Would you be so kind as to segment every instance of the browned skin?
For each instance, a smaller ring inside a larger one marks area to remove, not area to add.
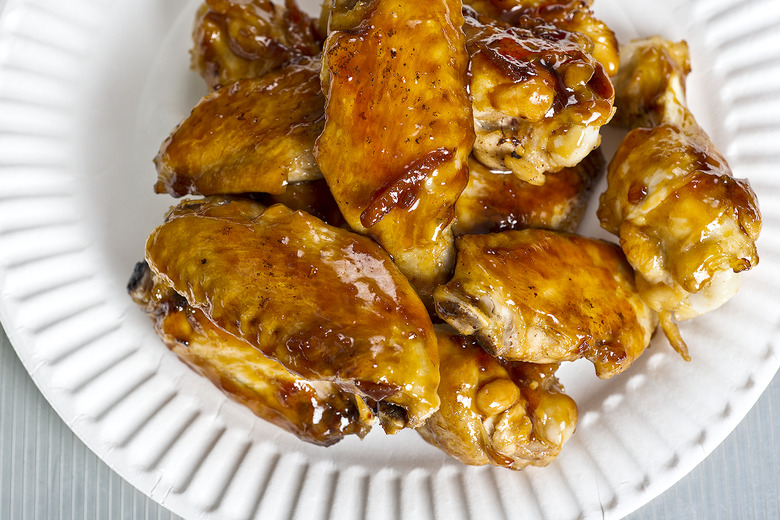
[[[191,113],[163,143],[155,160],[159,178],[154,191],[178,197],[189,194],[213,195],[252,192],[283,193],[286,183],[320,178],[321,174],[312,154],[314,143],[324,124],[324,100],[319,83],[319,59],[308,59],[296,64],[288,65],[261,78],[244,79],[209,94],[198,103]]]
[[[338,206],[323,178],[313,181],[288,184],[282,194],[253,194],[252,198],[267,206],[280,203],[293,210],[302,210],[316,217],[333,226],[348,228],[347,224],[340,212]]]
[[[587,37],[575,32],[570,32],[538,19],[530,19],[523,27],[514,27],[465,8],[465,28],[470,58],[470,84],[476,133],[474,156],[489,168],[513,172],[520,179],[539,186],[545,182],[545,173],[576,165],[600,143],[599,129],[612,118],[614,91],[604,67],[588,53],[591,43]]]
[[[230,397],[247,407],[258,416],[306,441],[320,445],[332,445],[351,433],[363,437],[370,429],[371,413],[361,399],[328,382],[309,382],[292,374],[278,363],[267,358],[251,345],[220,329],[209,320],[202,311],[191,307],[185,299],[159,281],[144,263],[139,263],[128,288],[135,302],[153,319],[157,333],[168,348],[196,372],[208,379]]]
[[[385,429],[391,433],[402,427],[417,427],[440,405],[436,390],[439,378],[435,335],[425,306],[388,256],[373,240],[327,224],[303,212],[294,212],[279,204],[267,208],[253,201],[212,197],[199,201],[184,201],[171,211],[166,220],[148,239],[145,259],[161,280],[187,299],[190,305],[203,311],[217,326],[245,341],[292,372],[311,381],[330,381],[373,402]]]
[[[602,64],[606,72],[612,77],[617,73],[619,64],[619,48],[614,32],[603,22],[596,18],[590,8],[594,0],[465,0],[464,4],[469,5],[481,13],[506,22],[512,25],[523,25],[529,23],[529,18],[541,19],[565,30],[586,35],[594,44],[590,51],[594,58]]]
[[[267,0],[206,0],[198,11],[193,30],[192,66],[203,76],[211,90],[229,84],[243,78],[255,78],[304,56],[315,56],[320,52],[322,40],[312,19],[300,10],[294,0],[286,0],[284,7]]]
[[[441,369],[441,382],[439,388],[441,407],[418,431],[427,441],[462,462],[472,465],[489,464],[519,470],[529,465],[546,466],[558,455],[563,445],[573,433],[577,422],[577,407],[573,400],[566,395],[554,374],[558,366],[511,362],[504,366],[479,347],[474,339],[461,336],[447,327],[437,329]]]
[[[647,347],[657,322],[655,314],[641,299],[634,284],[633,272],[619,247],[606,242],[544,230],[527,229],[484,235],[471,235],[458,238],[458,258],[454,278],[448,283],[434,292],[437,314],[464,335],[474,335],[489,352],[506,359],[536,363],[551,363],[585,358],[594,363],[597,376],[608,378],[626,369]]]
[[[456,236],[487,233],[512,229],[521,229],[529,227],[574,232],[580,224],[587,205],[587,199],[595,182],[602,174],[606,164],[601,152],[598,148],[592,152],[577,166],[546,175],[546,182],[541,186],[532,185],[504,172],[493,172],[474,159],[470,159],[469,183],[456,203],[453,230]]]
[[[734,178],[728,164],[685,105],[685,75],[690,69],[686,45],[655,38],[634,42],[625,48],[624,61],[617,79],[624,123],[631,126],[650,125],[629,132],[608,167],[608,188],[601,197],[598,213],[602,227],[619,236],[621,245],[637,274],[637,284],[644,300],[660,314],[662,327],[673,347],[685,358],[690,357],[674,321],[691,318],[723,305],[738,289],[739,273],[759,263],[755,243],[761,229],[761,218],[756,197],[747,180]]]
[[[466,57],[460,2],[453,0],[435,0],[431,2],[402,2],[398,0],[375,0],[356,7],[359,16],[350,10],[338,22],[357,26],[334,31],[328,36],[323,53],[323,84],[327,99],[325,128],[316,145],[315,157],[347,222],[355,231],[375,238],[392,256],[396,264],[424,298],[429,299],[434,287],[447,279],[454,257],[451,223],[454,203],[468,181],[466,161],[473,142],[471,104],[466,92]]]

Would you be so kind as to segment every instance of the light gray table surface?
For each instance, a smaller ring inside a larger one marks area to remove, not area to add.
[[[0,332],[0,520],[67,519],[165,520],[178,517],[146,497],[111,470],[74,435],[46,402],[20,362],[4,333]],[[725,519],[780,519],[780,377],[775,376],[773,382],[737,429],[701,464],[687,476],[659,497],[628,517],[633,520],[686,519],[716,520]]]

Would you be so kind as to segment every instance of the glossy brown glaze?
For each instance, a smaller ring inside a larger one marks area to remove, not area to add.
[[[626,369],[646,348],[657,323],[656,315],[641,299],[634,284],[633,271],[618,246],[602,241],[544,230],[527,229],[522,231],[508,231],[487,235],[471,235],[458,238],[458,258],[453,279],[434,293],[437,314],[464,335],[474,335],[489,352],[506,359],[536,363],[551,363],[585,358],[593,362],[599,377],[608,378]]]
[[[319,83],[319,59],[307,59],[300,63],[288,65],[261,78],[243,79],[208,95],[200,101],[188,116],[163,143],[155,160],[159,178],[154,191],[178,197],[189,194],[215,195],[252,192],[283,193],[286,183],[322,178],[312,153],[314,143],[324,124],[324,102]]]
[[[577,164],[600,143],[599,128],[612,118],[614,91],[605,69],[588,52],[591,41],[581,34],[568,31],[537,19],[530,19],[524,27],[513,27],[465,7],[465,30],[469,52],[470,92],[472,97],[476,137],[473,153],[478,160],[490,168],[513,172],[521,180],[538,185],[544,184],[546,172],[554,172]]]
[[[734,178],[728,164],[685,105],[685,76],[690,68],[686,45],[655,37],[633,42],[624,48],[625,59],[618,77],[623,121],[630,126],[651,125],[630,131],[608,166],[608,188],[601,196],[598,213],[602,227],[619,236],[621,245],[637,274],[637,285],[646,302],[660,314],[662,327],[672,345],[687,360],[687,348],[673,320],[689,319],[723,305],[737,290],[740,282],[737,274],[758,264],[756,245],[761,226],[761,217],[756,197],[747,180]]]
[[[145,263],[140,263],[128,289],[134,300],[154,321],[156,331],[167,347],[196,372],[204,376],[234,400],[248,407],[255,414],[306,441],[321,445],[330,445],[353,433],[363,438],[371,426],[372,414],[364,402],[353,394],[344,391],[334,384],[326,382],[310,382],[292,374],[278,363],[265,357],[257,349],[214,325],[201,310],[192,308],[185,299],[163,284],[154,276]]]
[[[594,0],[467,0],[463,3],[472,7],[481,13],[503,21],[515,26],[522,26],[531,23],[533,19],[540,19],[566,30],[583,34],[591,40],[592,46],[589,51],[603,66],[608,75],[613,76],[617,73],[619,62],[619,48],[614,32],[603,22],[596,18],[590,8]]]
[[[492,171],[474,159],[469,160],[469,183],[456,203],[453,230],[456,236],[525,228],[529,227],[574,232],[581,222],[587,203],[588,197],[595,182],[602,174],[606,164],[601,151],[597,148],[576,166],[546,175],[545,183],[541,186],[532,185],[509,173]]]
[[[451,269],[454,253],[451,229],[454,203],[468,180],[466,162],[473,140],[471,105],[466,90],[466,55],[459,1],[435,0],[431,2],[402,2],[398,0],[375,0],[346,6],[337,5],[337,15],[323,52],[323,85],[327,100],[325,128],[316,145],[315,156],[342,212],[352,229],[375,238],[393,257],[397,265],[423,297],[429,298],[434,287],[445,281]]]
[[[563,393],[563,389],[554,375],[557,365],[538,365],[515,362],[504,366],[479,347],[475,340],[459,335],[447,327],[440,327],[437,331],[441,368],[441,382],[439,388],[441,407],[418,431],[427,441],[462,462],[472,465],[489,464],[519,470],[529,465],[546,466],[555,458],[575,430],[577,419],[577,407],[573,400]]]
[[[268,0],[206,0],[197,13],[193,30],[192,66],[203,76],[211,90],[229,84],[243,78],[256,78],[304,56],[315,56],[320,52],[322,39],[317,30],[315,22],[299,8],[294,0],[285,0],[285,6],[278,5]]]
[[[165,223],[154,231],[147,242],[146,261],[159,277],[187,299],[190,305],[203,311],[217,326],[245,341],[292,372],[308,380],[332,382],[371,401],[378,408],[380,420],[387,431],[418,426],[440,405],[436,390],[439,381],[435,333],[423,303],[389,257],[373,240],[327,224],[303,212],[294,212],[279,204],[268,208],[250,200],[213,197],[198,201],[185,201],[171,211]]]

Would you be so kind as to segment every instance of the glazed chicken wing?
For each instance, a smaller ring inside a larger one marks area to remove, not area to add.
[[[354,434],[363,437],[370,429],[371,413],[363,401],[353,394],[345,392],[333,383],[323,382],[310,382],[292,374],[278,363],[263,356],[257,349],[214,325],[201,310],[190,307],[186,300],[154,276],[146,263],[139,263],[127,287],[135,302],[154,319],[156,331],[163,341],[183,362],[208,379],[234,400],[246,406],[257,415],[306,441],[321,445],[331,445],[347,435]]]
[[[443,326],[437,333],[441,365],[441,382],[439,388],[441,406],[417,432],[430,443],[464,463],[472,465],[489,464],[519,470],[529,465],[546,466],[558,455],[563,445],[573,433],[577,423],[577,407],[573,400],[563,393],[563,389],[554,375],[557,365],[538,365],[511,361],[504,366],[480,348],[472,338],[466,338]]]
[[[606,163],[600,150],[596,149],[576,166],[547,174],[545,183],[541,186],[532,185],[508,173],[492,171],[471,157],[469,161],[469,182],[456,203],[453,230],[456,236],[525,228],[529,227],[574,232],[580,224],[587,203],[587,199],[597,178],[601,176]]]
[[[319,82],[319,59],[308,59],[298,63],[285,66],[260,78],[242,79],[203,98],[188,116],[163,143],[155,161],[159,177],[154,189],[158,193],[168,193],[177,197],[189,194],[215,195],[254,192],[281,194],[288,183],[322,178],[313,156],[313,145],[324,124],[324,101]]]
[[[591,9],[594,0],[465,0],[464,4],[469,5],[479,12],[495,19],[503,21],[515,26],[520,26],[533,23],[530,19],[540,19],[571,32],[576,32],[587,36],[592,41],[592,47],[589,52],[602,65],[609,76],[615,76],[619,65],[619,50],[615,34],[606,24],[595,17]]]
[[[147,242],[146,260],[156,275],[220,328],[253,346],[295,374],[312,381],[329,381],[364,398],[377,411],[385,431],[393,432],[402,427],[417,427],[440,405],[436,390],[439,379],[435,334],[425,306],[385,252],[373,240],[326,224],[313,216],[278,205],[267,208],[251,200],[210,197],[201,201],[184,201],[171,211],[165,222],[152,233]]]
[[[608,188],[601,198],[598,213],[602,227],[617,235],[629,261],[636,271],[637,285],[643,298],[660,315],[662,328],[672,345],[685,359],[690,357],[674,320],[689,319],[722,305],[738,290],[738,273],[757,265],[758,259],[755,244],[762,223],[756,197],[747,180],[735,179],[727,163],[685,105],[684,77],[690,69],[685,42],[675,44],[656,37],[632,43],[623,49],[623,62],[617,81],[622,121],[632,126],[651,125],[630,131],[608,167]]]
[[[294,0],[285,0],[284,8],[268,0],[206,0],[197,13],[193,31],[192,63],[212,90],[244,78],[255,78],[304,56],[316,56],[321,51],[321,40],[313,20],[301,11]]]
[[[614,91],[605,69],[587,51],[591,43],[587,37],[537,20],[525,27],[513,27],[465,8],[465,29],[470,59],[470,90],[472,98],[476,138],[473,153],[480,162],[492,169],[511,171],[522,180],[537,185],[544,184],[546,172],[554,172],[577,164],[600,143],[599,129],[612,118]]]
[[[537,363],[554,363],[584,358],[594,363],[598,377],[608,378],[626,369],[646,348],[657,323],[655,313],[641,300],[634,284],[633,271],[618,246],[597,240],[543,230],[528,229],[484,235],[470,235],[457,239],[458,257],[453,280],[434,291],[437,314],[462,334],[475,336],[486,350],[505,359]]]
[[[323,52],[323,85],[327,100],[325,129],[316,144],[315,157],[345,218],[354,231],[373,237],[391,254],[395,262],[423,297],[429,299],[434,287],[447,279],[454,257],[451,223],[454,203],[468,181],[466,161],[473,142],[471,105],[466,90],[466,54],[460,2],[455,0],[434,0],[430,2],[414,2],[394,0],[373,0],[342,5],[339,1],[331,15],[331,31]]]

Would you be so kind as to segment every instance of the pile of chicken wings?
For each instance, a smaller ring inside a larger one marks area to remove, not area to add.
[[[645,351],[659,323],[670,344],[687,360],[689,352],[676,324],[722,305],[737,289],[739,273],[758,264],[755,246],[761,219],[755,195],[746,180],[737,179],[685,104],[685,79],[691,68],[687,45],[653,37],[619,46],[612,31],[592,14],[590,0],[385,0],[331,0],[315,20],[290,0],[281,6],[266,0],[206,0],[198,11],[193,30],[192,64],[211,89],[159,148],[155,192],[184,198],[148,238],[144,260],[137,265],[127,287],[134,301],[151,317],[159,337],[179,358],[259,416],[311,443],[329,445],[352,433],[362,437],[377,423],[389,434],[408,427],[462,463],[519,469],[550,464],[576,428],[577,408],[554,374],[561,363],[587,358],[603,380],[624,372]],[[619,238],[615,243],[575,235],[594,185],[607,168],[608,185],[597,210],[602,226]],[[608,167],[599,149],[601,127],[609,123],[631,128]]]

